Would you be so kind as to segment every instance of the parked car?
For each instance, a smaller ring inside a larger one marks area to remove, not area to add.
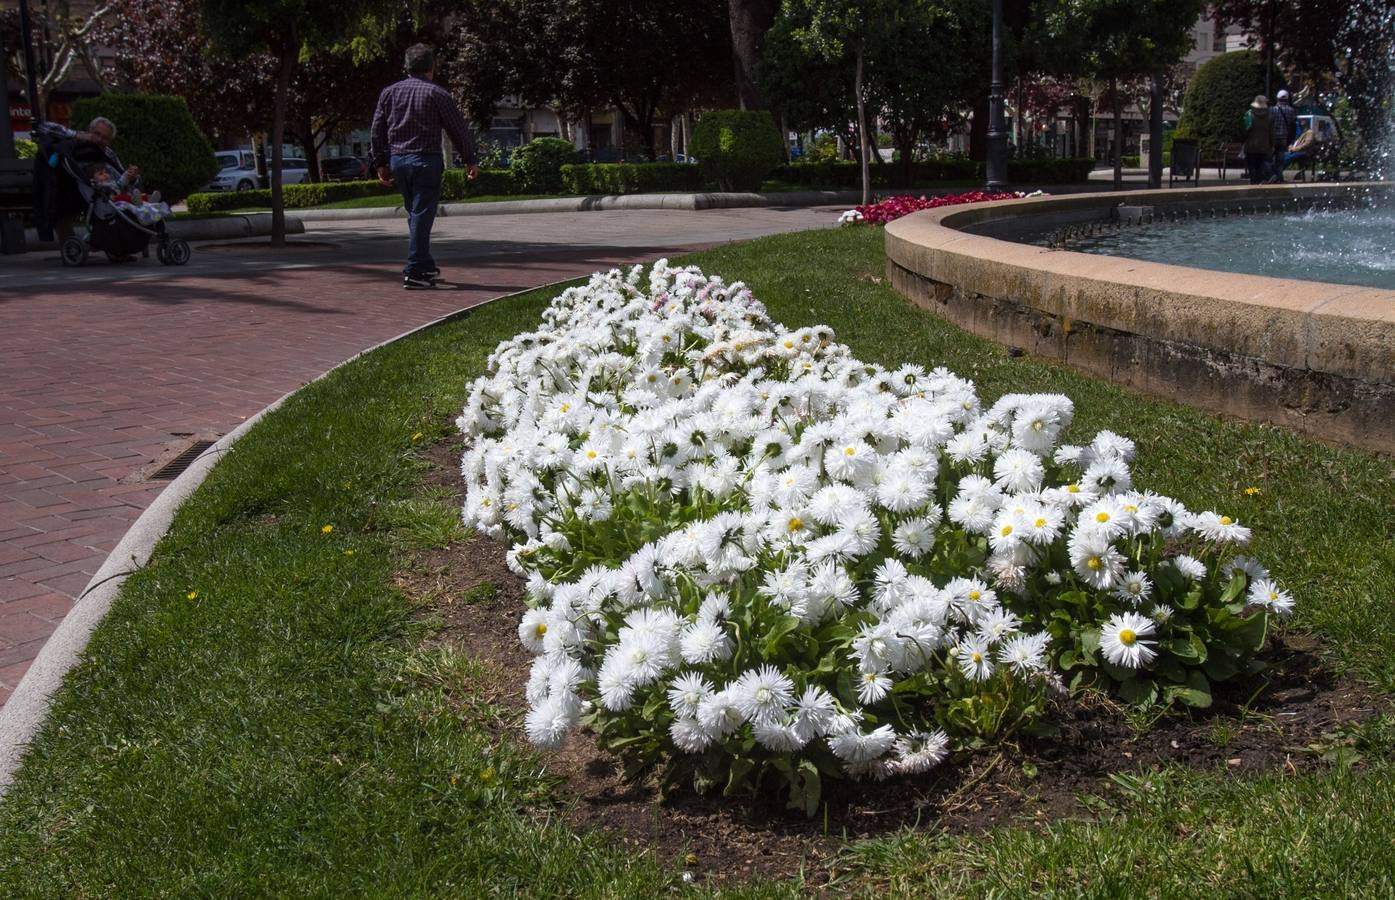
[[[369,178],[368,165],[365,161],[353,156],[342,156],[323,159],[320,166],[323,180],[335,182],[365,180]]]
[[[219,173],[203,190],[216,192],[231,191],[249,191],[259,186],[252,150],[218,151],[214,153],[219,165]],[[283,160],[283,184],[300,184],[308,178],[308,162],[303,158],[286,156]]]
[[[253,155],[250,150],[215,151],[215,158],[218,162],[219,170],[212,181],[201,190],[207,191],[243,191],[255,189],[258,184]]]
[[[307,159],[295,157],[284,157],[282,166],[283,184],[288,185],[302,183],[308,179],[309,171]]]

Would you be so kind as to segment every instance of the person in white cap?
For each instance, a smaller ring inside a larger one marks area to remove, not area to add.
[[[1289,90],[1280,90],[1276,96],[1276,101],[1270,108],[1270,125],[1272,134],[1273,152],[1270,167],[1270,174],[1266,183],[1282,183],[1285,164],[1285,155],[1296,136],[1296,109],[1292,106]]]

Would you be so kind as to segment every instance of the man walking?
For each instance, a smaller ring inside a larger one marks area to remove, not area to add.
[[[441,149],[443,127],[466,163],[469,180],[478,176],[476,146],[461,112],[447,91],[434,83],[434,52],[427,45],[417,44],[407,49],[405,63],[407,77],[385,88],[380,95],[373,118],[370,156],[379,181],[385,185],[396,183],[402,194],[409,225],[408,259],[403,271],[405,289],[433,288],[441,272],[430,252],[430,236],[440,199],[444,161]]]
[[[1270,121],[1274,146],[1271,167],[1271,174],[1267,183],[1282,183],[1284,179],[1283,174],[1286,167],[1286,155],[1296,136],[1296,111],[1291,102],[1289,90],[1280,90],[1277,95],[1275,104],[1270,108]]]

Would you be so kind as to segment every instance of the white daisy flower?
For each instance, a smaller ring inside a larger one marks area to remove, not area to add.
[[[895,745],[896,733],[889,725],[883,725],[866,734],[855,728],[829,738],[829,748],[840,759],[850,764],[865,764],[881,757]]]
[[[774,667],[767,665],[755,670],[749,670],[741,675],[730,688],[735,703],[745,718],[755,723],[766,723],[778,721],[783,717],[784,711],[793,699],[793,683]]]
[[[1281,617],[1286,617],[1292,614],[1295,603],[1292,595],[1268,578],[1262,578],[1252,583],[1248,591],[1247,598],[1250,603],[1272,610]]]
[[[1100,648],[1106,659],[1112,664],[1127,668],[1139,668],[1148,664],[1156,657],[1156,652],[1148,646],[1154,642],[1144,640],[1155,633],[1156,626],[1152,620],[1134,612],[1123,612],[1111,616],[1100,630]]]
[[[894,549],[899,554],[914,559],[918,559],[934,547],[934,528],[928,519],[918,517],[905,520],[896,526],[892,536]]]
[[[1049,635],[1044,632],[1033,634],[1017,634],[1006,639],[998,649],[998,658],[1000,662],[1011,667],[1014,672],[1020,675],[1028,675],[1044,672],[1046,667],[1045,653],[1049,643]]]
[[[943,731],[936,730],[932,732],[911,731],[897,738],[894,747],[897,758],[894,766],[899,774],[916,774],[929,770],[943,761],[948,755],[949,738]]]
[[[1125,602],[1137,607],[1150,598],[1152,594],[1152,584],[1147,575],[1141,572],[1128,572],[1121,580],[1114,590],[1114,595]]]
[[[670,707],[678,717],[696,717],[697,710],[702,702],[713,694],[713,689],[709,682],[698,673],[685,673],[673,679],[667,694]]]
[[[964,676],[974,681],[983,681],[991,676],[993,668],[988,639],[980,635],[970,635],[961,640],[954,652],[957,661]]]

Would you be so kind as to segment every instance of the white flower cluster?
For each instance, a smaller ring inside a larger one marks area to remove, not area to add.
[[[1012,603],[1040,585],[1074,586],[1114,597],[1128,610],[1100,624],[1100,648],[1116,666],[1145,666],[1160,612],[1152,602],[1153,581],[1128,552],[1134,541],[1197,534],[1212,542],[1244,543],[1247,530],[1212,512],[1193,515],[1172,499],[1132,489],[1132,442],[1106,432],[1085,447],[1057,446],[1074,411],[1061,395],[1007,395],[985,410],[971,383],[948,372],[908,365],[892,371],[856,360],[825,326],[788,330],[773,322],[745,287],[659,261],[651,270],[603,273],[552,301],[540,329],[503,342],[489,360],[491,375],[475,381],[458,426],[473,439],[463,459],[466,525],[512,541],[509,564],[528,578],[529,608],[518,637],[536,656],[527,687],[529,738],[553,746],[586,715],[663,720],[672,749],[693,755],[750,738],[770,753],[802,753],[821,743],[854,775],[920,772],[944,758],[949,740],[924,708],[898,703],[898,695],[987,690],[989,681],[1038,680],[1048,669],[1048,634],[1027,629]],[[1293,602],[1261,572],[1249,599],[1282,611]],[[1169,562],[1189,578],[1204,577],[1204,565],[1181,555]],[[1048,472],[1079,471],[1068,484],[1048,484]]]

